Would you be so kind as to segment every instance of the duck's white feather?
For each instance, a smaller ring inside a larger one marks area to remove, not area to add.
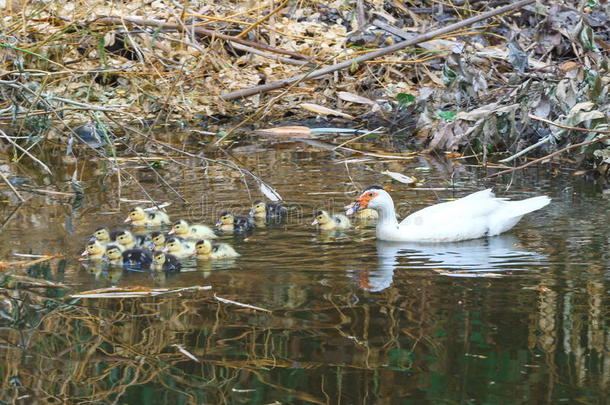
[[[378,196],[374,198],[369,206],[379,212],[380,220],[377,226],[377,239],[391,241],[450,242],[465,240],[497,235],[514,227],[523,215],[541,208],[549,204],[551,198],[540,196],[518,201],[510,201],[500,198],[496,198],[490,188],[469,195],[463,198],[430,206],[407,216],[400,224],[396,219],[393,203],[389,194],[382,190],[378,190]]]

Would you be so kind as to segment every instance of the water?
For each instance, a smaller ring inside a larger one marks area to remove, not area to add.
[[[46,270],[28,271],[31,276],[63,283],[69,292],[114,286],[178,287],[211,286],[211,290],[167,295],[154,298],[78,300],[42,299],[57,289],[4,292],[2,400],[28,404],[40,397],[48,402],[77,401],[144,404],[181,403],[455,404],[604,404],[610,375],[607,291],[610,272],[608,199],[594,183],[568,174],[533,169],[515,174],[509,191],[505,191],[508,178],[492,182],[480,180],[486,172],[461,162],[418,157],[408,160],[372,160],[349,163],[342,155],[291,144],[284,149],[241,148],[230,158],[266,181],[293,207],[288,223],[261,228],[247,238],[222,237],[243,255],[238,260],[219,262],[165,277],[146,272],[98,271],[76,260],[88,235],[99,225],[120,227],[131,204],[118,204],[118,199],[146,200],[144,190],[158,201],[172,202],[168,214],[213,225],[223,208],[246,213],[251,198],[261,198],[255,182],[228,168],[211,164],[205,176],[196,160],[181,159],[159,166],[158,171],[177,193],[162,185],[140,161],[122,163],[123,178],[119,195],[116,175],[103,161],[55,162],[53,176],[30,179],[34,188],[72,193],[70,180],[75,169],[85,193],[82,199],[69,195],[46,194],[32,197],[18,209],[8,201],[3,208],[2,255],[21,252],[65,254],[66,260],[54,259]],[[550,206],[523,219],[513,231],[498,237],[458,243],[426,245],[376,242],[372,224],[362,224],[344,233],[320,233],[309,225],[316,209],[338,212],[356,196],[356,190],[374,184],[391,185],[400,217],[415,209],[492,186],[504,197],[521,198],[545,193],[554,199]],[[391,170],[418,177],[423,183],[414,188],[389,181],[382,171]],[[260,308],[254,309],[216,300],[215,296]],[[7,189],[5,199],[15,201]]]

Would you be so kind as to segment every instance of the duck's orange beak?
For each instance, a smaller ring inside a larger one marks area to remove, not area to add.
[[[355,202],[350,205],[345,207],[346,209],[346,215],[351,215],[360,210],[368,208],[369,203],[371,199],[375,197],[377,194],[373,192],[367,192],[362,194],[357,198]]]

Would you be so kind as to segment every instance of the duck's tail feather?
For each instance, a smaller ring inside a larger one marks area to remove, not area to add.
[[[510,204],[510,217],[519,217],[531,212],[538,210],[544,207],[550,203],[551,199],[546,196],[539,196],[517,201],[511,201],[507,203]]]

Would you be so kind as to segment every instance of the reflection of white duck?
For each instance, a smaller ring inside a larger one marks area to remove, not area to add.
[[[489,273],[498,272],[524,270],[547,260],[546,255],[536,252],[524,250],[519,247],[519,240],[513,235],[502,235],[494,238],[447,243],[412,243],[377,241],[378,268],[359,274],[358,283],[364,289],[371,291],[381,291],[392,285],[395,269],[414,270],[448,270],[442,275],[454,275],[462,277],[470,277],[480,275],[489,276]]]
[[[441,203],[425,208],[410,215],[399,223],[396,217],[393,200],[389,194],[379,186],[374,186],[365,190],[347,212],[348,215],[361,209],[370,208],[378,211],[379,215],[376,231],[378,240],[393,241],[424,242],[452,242],[480,238],[486,236],[494,236],[513,228],[525,214],[542,208],[550,203],[550,198],[545,196],[534,197],[518,201],[510,201],[496,197],[490,189],[479,191],[457,200]]]

